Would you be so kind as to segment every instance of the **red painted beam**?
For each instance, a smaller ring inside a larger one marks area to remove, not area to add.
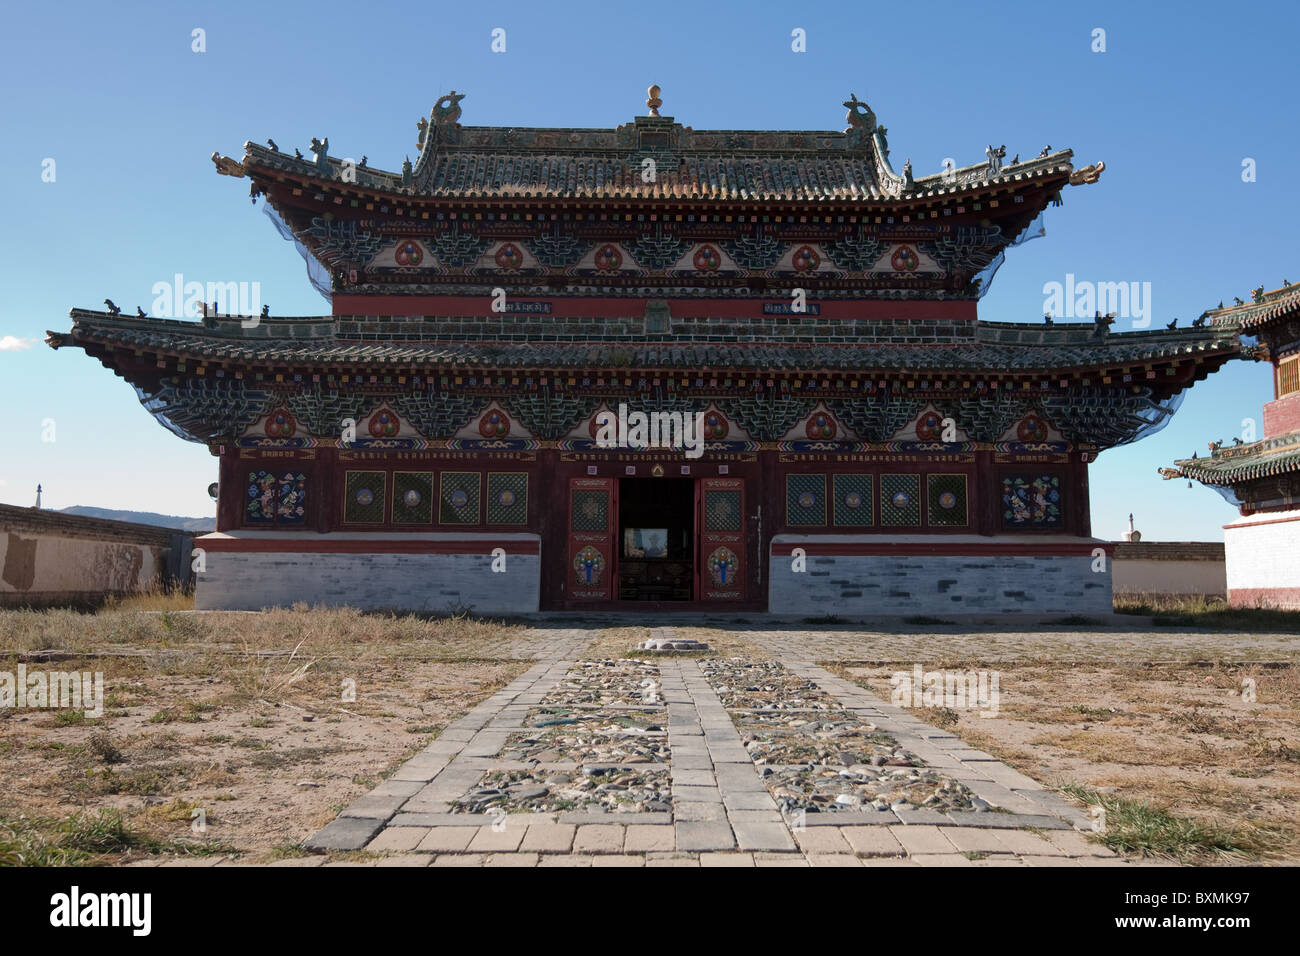
[[[322,536],[307,539],[303,538],[269,539],[263,538],[195,538],[195,547],[213,553],[306,553],[329,554],[391,554],[478,555],[490,555],[495,548],[502,548],[507,554],[522,555],[539,555],[539,541],[486,539],[470,541],[374,540],[340,539]]]
[[[791,549],[800,548],[809,556],[952,556],[963,557],[992,556],[1091,556],[1094,550],[1100,548],[1109,556],[1113,554],[1114,544],[1110,542],[1061,542],[1027,543],[1023,542],[991,543],[900,543],[883,540],[879,542],[773,542],[770,550],[774,557],[788,557]]]

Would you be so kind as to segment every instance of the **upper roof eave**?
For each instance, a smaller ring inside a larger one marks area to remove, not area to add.
[[[548,351],[530,343],[459,342],[452,336],[416,342],[364,343],[337,337],[335,316],[264,318],[246,328],[238,317],[192,321],[124,316],[73,308],[71,331],[47,333],[50,347],[75,346],[121,347],[143,354],[163,354],[202,362],[306,367],[313,365],[493,365],[540,368],[602,363],[601,354],[634,348],[647,355],[680,354],[681,362],[662,362],[663,367],[696,362],[700,355],[716,356],[713,366],[749,367],[746,362],[775,361],[788,370],[823,366],[862,371],[984,373],[996,376],[1033,376],[1082,373],[1187,362],[1217,366],[1241,354],[1236,334],[1211,328],[1118,333],[1098,338],[1090,324],[1045,329],[1028,324],[992,323],[977,329],[976,341],[932,346],[818,345],[821,363],[810,353],[808,343],[708,344],[686,340],[608,341],[557,343]],[[1040,334],[1036,341],[1025,341],[1023,335]]]
[[[1220,443],[1211,443],[1211,455],[1206,458],[1193,457],[1174,461],[1172,468],[1158,469],[1166,479],[1185,478],[1205,484],[1223,487],[1291,473],[1300,473],[1300,430],[1250,443],[1235,444],[1225,447]]]
[[[1261,286],[1252,291],[1252,302],[1239,301],[1234,305],[1208,310],[1204,315],[1208,317],[1213,325],[1237,327],[1243,329],[1257,328],[1282,318],[1300,316],[1300,284],[1294,285],[1284,282],[1283,286],[1266,293]]]

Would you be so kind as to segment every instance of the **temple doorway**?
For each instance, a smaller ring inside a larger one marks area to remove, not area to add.
[[[696,564],[695,492],[694,483],[690,478],[623,478],[619,480],[617,536],[618,560],[617,599],[631,601],[689,601],[693,599]]]

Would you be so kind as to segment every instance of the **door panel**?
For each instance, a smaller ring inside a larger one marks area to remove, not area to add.
[[[579,601],[611,600],[615,597],[617,513],[617,479],[584,477],[569,479],[569,510],[568,559],[564,570],[567,596]]]
[[[697,482],[697,509],[696,524],[699,544],[696,557],[697,595],[704,600],[744,601],[746,588],[745,498],[743,478],[703,478]]]

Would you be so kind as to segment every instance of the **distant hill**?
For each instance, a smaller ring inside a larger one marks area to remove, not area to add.
[[[194,518],[139,511],[109,509],[87,506],[74,506],[56,510],[73,515],[140,523],[193,532],[208,532],[215,531],[215,518]]]

